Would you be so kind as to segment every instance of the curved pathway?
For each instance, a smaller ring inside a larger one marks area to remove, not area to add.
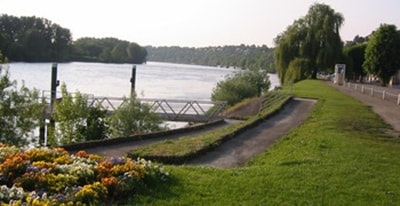
[[[281,137],[285,135],[289,130],[297,126],[307,118],[316,101],[314,100],[295,98],[285,105],[282,111],[263,122],[254,128],[244,132],[236,137],[226,142],[212,151],[194,160],[187,162],[187,164],[204,165],[225,168],[240,166],[254,156],[264,151]]]

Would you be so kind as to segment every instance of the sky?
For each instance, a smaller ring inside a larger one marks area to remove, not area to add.
[[[138,45],[196,47],[234,45],[244,44],[249,45],[266,45],[274,48],[273,39],[282,32],[297,19],[306,15],[310,7],[315,3],[324,3],[343,15],[345,19],[344,25],[341,30],[342,41],[351,40],[357,35],[366,36],[375,30],[383,23],[396,25],[400,30],[400,0],[394,0],[289,0],[113,0],[0,0],[0,14],[4,14],[16,16],[33,16],[46,18],[59,25],[70,30],[74,40],[83,37],[94,37],[98,38],[111,37],[138,43]]]

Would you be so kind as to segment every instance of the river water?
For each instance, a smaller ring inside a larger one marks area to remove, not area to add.
[[[146,64],[136,65],[136,91],[139,98],[155,98],[176,99],[199,100],[210,100],[212,91],[218,81],[222,80],[228,75],[239,70],[205,66],[177,64],[154,62],[149,62]],[[79,92],[96,96],[117,97],[129,96],[130,95],[132,64],[115,64],[93,63],[74,62],[70,63],[62,63],[58,64],[58,79],[61,83],[65,83],[69,92],[79,91]],[[51,69],[52,63],[9,63],[9,69],[11,80],[17,80],[19,87],[24,82],[25,86],[42,90],[50,90],[51,80]],[[279,84],[279,80],[275,74],[270,74],[271,88]]]

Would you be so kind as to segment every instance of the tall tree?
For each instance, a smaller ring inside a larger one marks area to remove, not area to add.
[[[285,74],[291,61],[293,61],[297,58],[308,59],[309,71],[305,72],[309,74],[307,77],[316,78],[318,71],[324,71],[331,70],[336,62],[342,58],[342,52],[343,44],[340,37],[339,31],[344,22],[344,18],[341,14],[336,12],[327,5],[317,3],[311,6],[306,16],[297,20],[275,39],[276,46],[275,51],[275,62],[277,66],[278,73],[282,83],[285,83]]]
[[[346,73],[351,76],[354,78],[352,79],[358,79],[360,82],[366,74],[363,68],[363,64],[365,60],[365,52],[367,45],[368,44],[363,43],[362,44],[358,44],[344,49],[344,55],[348,57],[350,59],[351,63],[346,66]]]
[[[379,80],[382,86],[386,86],[389,82],[391,77],[399,70],[400,66],[400,33],[397,29],[395,25],[382,24],[371,36],[366,49],[365,54],[365,61],[363,65],[364,68],[368,74],[379,76]]]

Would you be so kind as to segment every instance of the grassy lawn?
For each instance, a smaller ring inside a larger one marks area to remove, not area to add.
[[[344,95],[320,81],[307,80],[296,84],[293,89],[295,96],[315,98],[319,100],[308,119],[299,127],[294,129],[277,143],[265,152],[259,155],[242,168],[226,169],[220,169],[205,167],[183,166],[167,166],[172,177],[167,183],[155,186],[139,192],[139,195],[135,195],[130,204],[145,205],[400,205],[400,138],[388,137],[383,135],[379,129],[390,127],[366,106]]]

